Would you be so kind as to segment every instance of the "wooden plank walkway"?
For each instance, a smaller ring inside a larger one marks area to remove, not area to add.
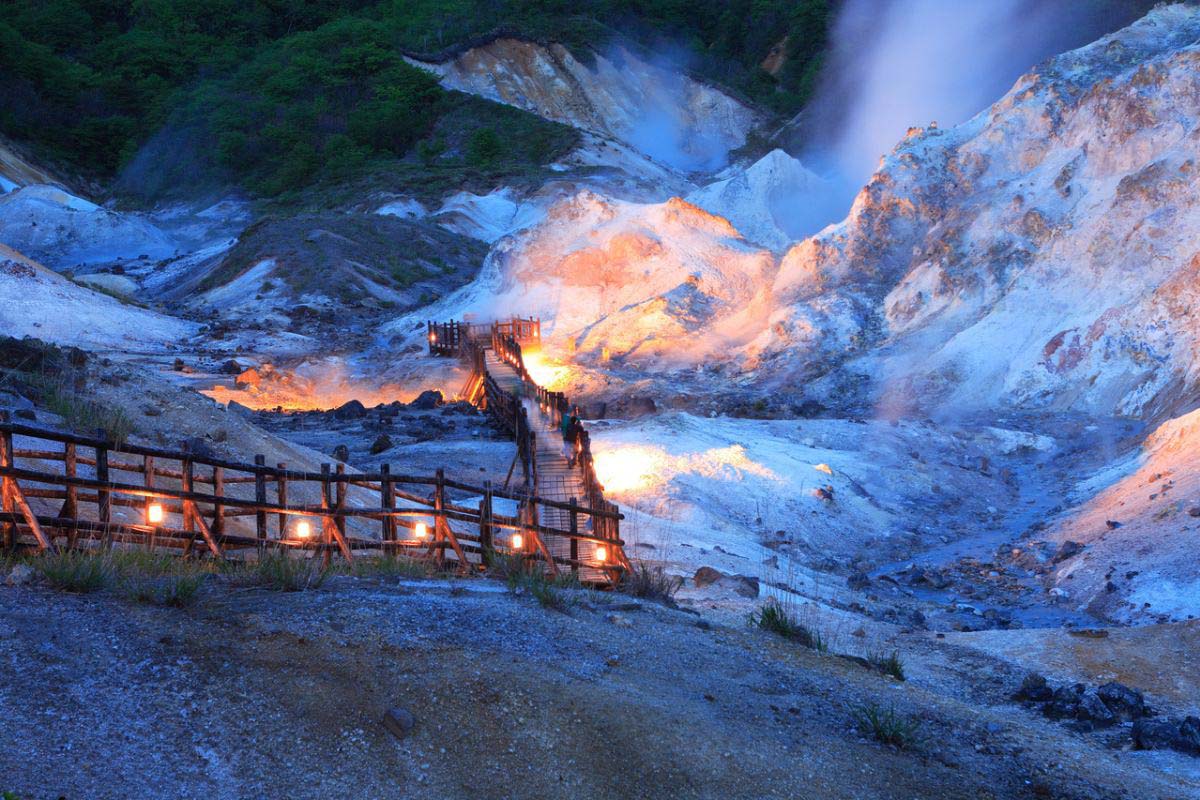
[[[564,503],[582,503],[585,496],[582,472],[578,465],[571,465],[564,452],[562,434],[551,413],[545,412],[523,384],[515,369],[489,349],[485,353],[485,363],[487,371],[501,388],[521,398],[536,436],[536,486],[529,489],[536,495]],[[551,536],[545,544],[555,557],[592,561],[597,557],[595,542],[579,542],[561,537]],[[570,532],[590,523],[566,509],[538,507],[538,521],[540,525]],[[601,572],[585,569],[580,571],[580,580],[601,580],[605,576]]]

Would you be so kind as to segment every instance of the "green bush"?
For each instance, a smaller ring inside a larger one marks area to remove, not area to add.
[[[668,574],[662,566],[656,565],[652,566],[642,561],[634,563],[632,571],[622,574],[619,591],[635,597],[652,600],[669,605],[674,604],[674,596],[682,585],[682,578]]]
[[[875,652],[868,654],[867,659],[874,668],[901,681],[906,679],[903,660],[897,650],[893,650],[891,653]]]

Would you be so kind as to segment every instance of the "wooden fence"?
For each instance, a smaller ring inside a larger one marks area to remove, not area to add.
[[[395,474],[384,464],[377,473],[349,473],[343,464],[322,466],[320,473],[289,470],[284,463],[269,467],[261,455],[251,464],[228,461],[186,450],[174,451],[45,430],[12,422],[0,413],[0,546],[48,550],[85,544],[107,548],[118,543],[221,558],[280,550],[318,556],[329,562],[336,554],[350,562],[356,555],[404,552],[465,573],[485,569],[496,555],[511,555],[539,562],[556,575],[562,568],[601,576],[614,583],[627,565],[618,536],[620,513],[613,507],[589,507],[496,488],[489,482],[480,487],[447,479],[441,469],[433,477]],[[546,543],[551,536],[594,543],[594,557],[587,561],[552,555]],[[564,509],[572,522],[566,531],[537,524],[539,507]],[[579,533],[588,518],[593,522],[591,534]]]

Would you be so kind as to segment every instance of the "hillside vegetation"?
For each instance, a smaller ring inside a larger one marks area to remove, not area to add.
[[[619,32],[682,61],[697,74],[726,84],[783,112],[799,108],[813,85],[825,37],[828,1],[741,0],[737,2],[662,0],[413,1],[309,0],[10,0],[0,22],[0,132],[38,147],[42,155],[98,178],[124,173],[123,188],[134,193],[160,194],[171,185],[187,187],[208,180],[240,183],[256,194],[276,197],[322,181],[341,182],[403,161],[411,169],[512,174],[547,164],[574,146],[575,132],[524,113],[441,89],[432,77],[404,62],[402,52],[434,54],[498,29],[563,42],[584,55],[603,48]],[[759,66],[775,47],[774,76]]]

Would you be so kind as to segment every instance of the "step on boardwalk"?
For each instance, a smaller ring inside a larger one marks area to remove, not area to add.
[[[619,535],[620,509],[605,500],[592,472],[586,430],[572,430],[572,442],[585,456],[572,469],[562,454],[562,437],[553,435],[567,401],[533,385],[523,367],[517,337],[540,331],[535,321],[488,328],[501,349],[471,345],[478,337],[464,336],[461,356],[472,358],[475,402],[485,407],[496,423],[513,433],[525,481],[521,490],[448,480],[441,469],[431,476],[397,474],[385,465],[376,473],[350,473],[344,464],[323,465],[320,472],[297,471],[257,456],[252,463],[223,460],[185,450],[168,450],[52,431],[15,423],[0,412],[0,546],[3,550],[130,546],[197,557],[254,558],[275,550],[302,557],[353,560],[356,556],[402,553],[466,573],[484,570],[495,555],[513,556],[543,563],[550,572],[573,571],[584,582],[611,585],[629,567]]]

